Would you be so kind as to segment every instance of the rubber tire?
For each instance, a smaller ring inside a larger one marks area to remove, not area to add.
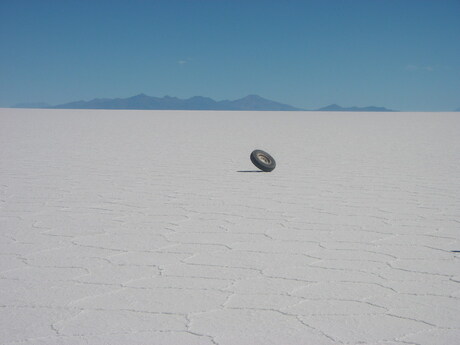
[[[255,150],[250,154],[250,158],[252,162],[256,167],[265,172],[270,172],[274,170],[276,166],[276,163],[274,159],[271,155],[264,151],[260,150]]]

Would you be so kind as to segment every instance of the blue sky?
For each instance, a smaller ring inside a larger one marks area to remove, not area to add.
[[[43,101],[54,105],[81,99],[126,97],[141,93],[156,96],[168,95],[186,98],[198,95],[211,97],[217,100],[239,98],[249,94],[258,94],[264,97],[303,108],[312,109],[335,103],[345,106],[381,106],[406,111],[448,111],[460,107],[460,0],[418,0],[282,1],[222,0],[144,1],[60,0],[0,0],[0,107],[7,107],[17,103]]]

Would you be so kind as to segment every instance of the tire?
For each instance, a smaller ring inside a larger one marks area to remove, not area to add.
[[[250,154],[250,158],[252,162],[256,167],[265,172],[270,172],[275,169],[276,165],[276,163],[274,159],[271,155],[264,151],[260,150],[255,150]]]

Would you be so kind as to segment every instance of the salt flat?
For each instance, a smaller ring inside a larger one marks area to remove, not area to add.
[[[363,113],[38,110],[0,109],[0,344],[176,344],[262,345],[275,344],[456,344],[460,338],[460,257],[460,174],[460,115],[453,113]],[[248,158],[253,149],[267,150],[278,162],[273,173],[258,173]]]

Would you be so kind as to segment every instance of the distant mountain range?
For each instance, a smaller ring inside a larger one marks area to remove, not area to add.
[[[249,95],[241,99],[217,101],[207,97],[196,96],[186,99],[182,99],[175,97],[166,96],[161,98],[149,96],[144,94],[140,94],[127,98],[98,98],[88,101],[79,101],[62,104],[54,106],[44,103],[24,103],[18,104],[12,107],[19,108],[40,108],[63,109],[128,109],[151,110],[239,110],[262,111],[301,111],[306,109],[297,108],[289,105],[266,99],[257,95]],[[327,106],[314,111],[348,111],[387,112],[394,111],[383,107],[353,107],[345,108],[335,104]]]
[[[394,110],[389,109],[382,107],[368,106],[370,107],[342,107],[336,104],[332,104],[330,105],[316,110],[319,111],[340,111],[361,112],[393,112]]]
[[[297,111],[301,109],[288,105],[266,99],[256,95],[250,95],[240,99],[234,100],[230,100],[216,101],[210,98],[197,96],[187,99],[181,99],[174,97],[167,96],[160,98],[141,94],[127,98],[105,99],[94,99],[90,101],[79,101],[58,105],[52,108],[67,109],[134,109],[157,110],[245,110],[276,111]]]

